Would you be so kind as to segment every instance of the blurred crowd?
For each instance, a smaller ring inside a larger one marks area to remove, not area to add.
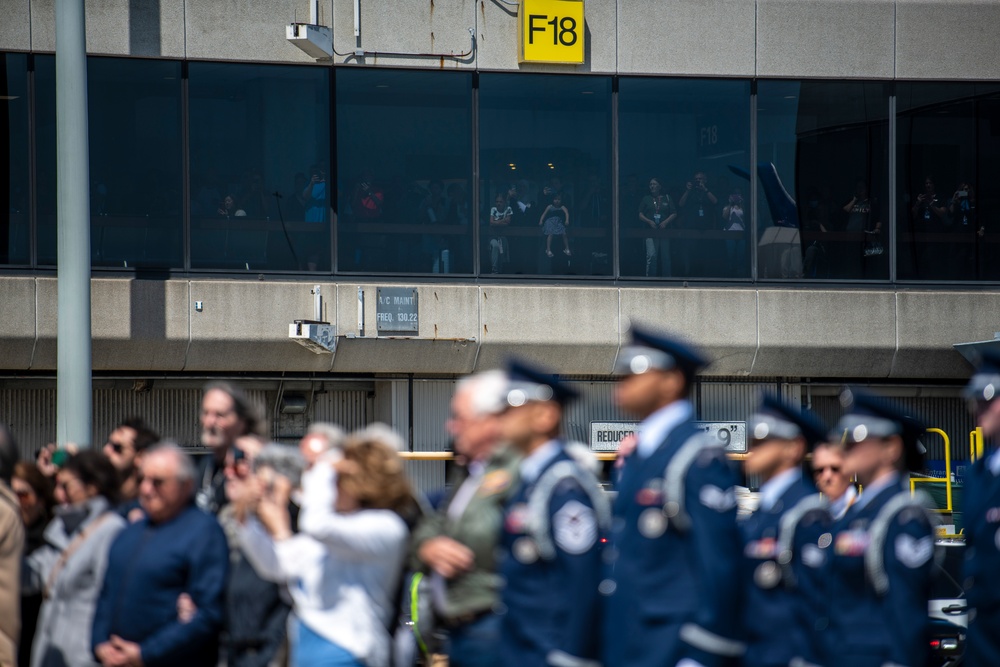
[[[335,424],[312,423],[296,446],[268,442],[262,410],[238,386],[217,382],[204,387],[200,415],[202,456],[162,438],[137,416],[125,419],[94,449],[43,447],[33,462],[20,461],[13,435],[0,425],[0,667],[314,666],[377,667],[448,664],[453,667],[646,665],[659,667],[927,665],[928,599],[935,571],[934,514],[909,488],[909,474],[923,471],[922,424],[892,403],[858,390],[845,391],[843,416],[832,431],[787,398],[766,394],[746,421],[749,441],[743,469],[760,482],[758,507],[744,508],[732,459],[695,421],[689,391],[706,358],[683,341],[633,327],[631,345],[622,348],[615,366],[617,406],[643,420],[638,432],[620,443],[607,494],[593,453],[561,435],[565,406],[576,398],[574,386],[543,370],[512,359],[505,369],[477,373],[458,381],[445,428],[454,441],[454,476],[432,503],[412,489],[404,467],[402,438],[381,423],[348,434]],[[967,523],[970,546],[968,593],[980,613],[970,613],[970,665],[997,665],[1000,586],[989,586],[999,569],[1000,455],[989,455],[973,469]],[[986,357],[965,393],[987,438],[1000,437],[1000,355]]]

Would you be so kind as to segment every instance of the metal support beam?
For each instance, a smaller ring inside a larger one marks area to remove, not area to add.
[[[72,442],[81,447],[90,447],[92,437],[92,391],[91,332],[89,156],[86,42],[84,0],[56,0],[56,110],[58,227],[57,426],[57,444]]]

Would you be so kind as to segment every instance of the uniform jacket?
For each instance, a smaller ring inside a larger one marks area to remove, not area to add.
[[[190,505],[170,520],[155,525],[145,518],[126,527],[117,537],[112,545],[92,629],[92,648],[108,640],[112,634],[139,643],[145,667],[215,667],[218,659],[218,639],[223,617],[223,594],[228,574],[229,552],[224,533],[215,518]],[[181,593],[189,594],[198,610],[189,622],[181,624],[177,615],[176,602]]]
[[[965,586],[970,609],[966,663],[972,667],[983,665],[1000,665],[1000,477],[992,472],[989,465],[991,457],[983,457],[967,472],[964,493],[964,514],[966,543]]]
[[[594,477],[579,466],[560,446],[558,452],[542,469],[536,479],[522,479],[521,486],[511,497],[506,508],[501,543],[503,556],[500,571],[506,583],[501,595],[502,604],[506,611],[502,619],[499,664],[532,667],[551,665],[570,667],[588,665],[597,657],[598,646],[596,634],[601,547],[599,521],[603,509],[595,506],[605,501]],[[546,488],[547,474],[556,467],[577,469],[579,479],[565,478],[552,489]],[[531,510],[549,494],[537,515]],[[547,525],[544,531],[537,530],[539,520]],[[605,504],[603,515],[609,513]]]
[[[23,523],[17,499],[7,484],[0,482],[0,667],[7,667],[16,664],[20,622],[20,593],[19,578],[25,538]]]
[[[87,502],[87,515],[83,522],[70,528],[58,514],[45,531],[46,545],[35,551],[26,559],[24,577],[32,590],[42,590],[50,582],[48,597],[42,605],[33,645],[31,663],[33,667],[83,667],[97,664],[90,651],[90,628],[107,564],[107,559],[112,541],[125,526],[125,521],[114,511],[103,497],[96,497]],[[53,580],[51,575],[63,553],[85,530],[87,535],[75,546]]]
[[[740,567],[741,540],[736,521],[735,473],[721,448],[703,446],[702,435],[689,420],[672,429],[654,452],[644,459],[633,453],[624,465],[614,506],[614,520],[601,590],[603,594],[603,664],[619,667],[672,667],[684,657],[710,667],[724,665],[742,653],[743,645],[736,640],[741,596]],[[676,491],[682,497],[672,498],[663,481],[670,462],[683,451],[695,453]],[[685,531],[678,527],[674,510],[682,505],[691,522]]]
[[[441,509],[423,520],[413,534],[413,550],[416,554],[424,542],[434,537],[447,536],[470,548],[475,558],[473,570],[447,581],[445,617],[449,618],[491,610],[499,600],[500,577],[497,572],[496,553],[503,520],[504,505],[517,486],[519,454],[510,447],[497,452],[487,464],[475,492],[458,518],[450,518],[448,512],[455,493],[467,478],[464,474],[454,481],[451,494]],[[418,562],[414,569],[424,569],[423,565]]]
[[[933,565],[934,531],[926,510],[912,504],[892,514],[882,543],[877,532],[873,528],[884,508],[910,496],[908,486],[901,481],[881,490],[866,504],[856,503],[832,528],[832,543],[827,572],[830,629],[827,655],[824,662],[829,666],[878,667],[888,664],[901,667],[923,667],[928,653],[926,633],[928,621],[928,602]],[[870,566],[879,559],[884,565],[877,571]],[[875,588],[878,584],[884,586],[881,592]]]
[[[815,664],[820,660],[815,621],[825,613],[819,578],[812,573],[820,571],[828,552],[830,515],[814,486],[800,475],[784,492],[771,508],[758,510],[739,524],[743,538],[743,580],[746,593],[743,611],[743,626],[746,632],[747,650],[743,663],[746,667],[787,666],[795,658]]]

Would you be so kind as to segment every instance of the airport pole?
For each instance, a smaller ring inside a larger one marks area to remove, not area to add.
[[[58,237],[57,374],[57,443],[61,446],[71,442],[82,448],[90,447],[92,438],[92,387],[91,326],[89,156],[86,41],[84,0],[56,0],[56,116]]]

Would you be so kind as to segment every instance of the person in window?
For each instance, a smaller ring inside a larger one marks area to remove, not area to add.
[[[700,231],[715,229],[715,223],[718,219],[718,199],[710,190],[706,173],[698,170],[686,184],[685,190],[678,201],[678,208],[681,218],[681,225],[684,229]],[[705,244],[711,242],[701,238],[685,239],[679,244],[680,275],[704,275],[707,269],[707,260],[711,254]]]
[[[501,262],[505,264],[509,261],[509,248],[506,238],[502,234],[503,230],[509,225],[513,216],[512,207],[507,203],[507,199],[503,194],[499,194],[496,199],[495,205],[491,208],[489,222],[491,237],[489,243],[490,247],[491,273],[499,273]]]
[[[951,198],[948,207],[952,231],[960,236],[952,245],[950,256],[951,277],[958,279],[975,279],[975,251],[978,239],[982,234],[977,215],[977,205],[975,192],[970,182],[964,180],[958,186]]]
[[[722,212],[723,230],[731,233],[731,237],[726,240],[727,273],[735,277],[740,277],[746,274],[744,265],[746,258],[746,230],[748,222],[746,218],[743,195],[739,188],[735,188],[729,196],[728,201]]]
[[[226,194],[217,211],[217,215],[223,218],[246,217],[247,215],[245,211],[237,204],[235,197],[231,194]]]
[[[942,231],[948,214],[948,208],[947,203],[940,200],[936,193],[936,188],[932,178],[928,176],[924,179],[923,190],[917,197],[911,209],[913,225],[912,229],[917,234],[937,233]],[[940,248],[935,240],[915,238],[914,243],[914,250],[917,264],[916,272],[919,278],[928,278],[941,277],[940,260]]]
[[[561,236],[563,241],[563,252],[567,257],[572,255],[569,245],[567,229],[570,223],[570,217],[568,209],[562,202],[562,194],[556,191],[550,204],[546,207],[539,219],[539,226],[543,227],[542,232],[546,237],[546,255],[550,258],[554,256],[551,248],[553,236]]]
[[[867,184],[863,179],[859,179],[856,184],[854,195],[842,208],[847,217],[844,231],[850,236],[842,245],[840,277],[849,278],[861,278],[870,272],[870,267],[884,251],[880,236],[882,226],[878,208],[878,201],[870,196]]]
[[[671,198],[662,191],[660,179],[654,177],[649,180],[649,194],[642,199],[639,206],[639,219],[644,225],[657,232],[656,236],[651,236],[644,239],[645,245],[645,273],[646,277],[657,275],[656,268],[657,258],[659,257],[661,270],[659,275],[666,276],[671,276],[671,263],[670,250],[667,240],[657,233],[674,223],[677,217],[677,213]]]
[[[304,222],[325,222],[327,209],[327,194],[326,171],[322,165],[312,165],[310,169],[310,179],[300,193],[300,199],[304,212]]]
[[[352,198],[352,209],[359,220],[376,220],[382,217],[385,196],[383,190],[375,184],[373,172],[367,168],[362,174],[361,178],[354,191]]]

